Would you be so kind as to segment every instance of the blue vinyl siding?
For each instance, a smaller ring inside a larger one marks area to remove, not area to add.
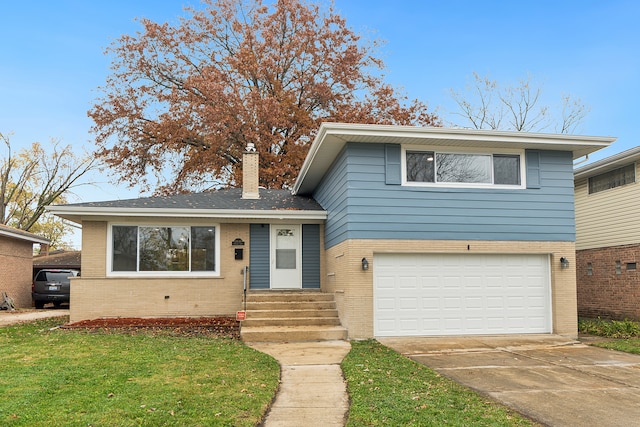
[[[320,289],[320,226],[317,224],[302,224],[302,287],[305,289]]]
[[[250,224],[250,289],[270,289],[270,248],[269,244],[270,238],[270,228],[268,224]]]
[[[572,157],[571,152],[545,151],[527,152],[525,162],[532,157],[539,162],[536,168],[526,170],[531,174],[532,188],[521,189],[442,188],[392,185],[387,184],[390,165],[385,161],[391,149],[383,144],[349,143],[328,172],[314,194],[314,198],[327,210],[326,235],[326,246],[330,247],[347,239],[380,239],[546,241],[575,241]]]
[[[348,231],[347,216],[348,209],[347,200],[348,193],[347,170],[347,157],[345,148],[328,171],[313,196],[327,212],[327,219],[325,224],[331,224],[331,227],[325,227],[325,246],[330,247],[327,242],[331,241],[337,243],[346,240]]]

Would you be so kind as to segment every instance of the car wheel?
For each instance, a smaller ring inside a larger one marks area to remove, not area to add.
[[[34,304],[36,309],[43,309],[44,307],[44,302],[42,301],[35,301]]]

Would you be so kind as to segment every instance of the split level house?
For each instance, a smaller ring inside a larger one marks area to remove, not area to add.
[[[231,316],[242,309],[245,283],[249,294],[276,294],[283,290],[327,294],[334,298],[340,321],[350,337],[548,333],[577,335],[573,177],[573,160],[608,146],[614,138],[453,129],[331,123],[322,124],[291,190],[266,190],[258,187],[258,153],[248,149],[243,158],[243,188],[164,197],[52,206],[48,210],[63,218],[82,224],[82,277],[72,279],[71,321],[104,317]]]
[[[580,316],[640,320],[640,216],[640,186],[637,180],[637,165],[640,160],[640,146],[631,149],[575,169],[576,248],[578,312]]]

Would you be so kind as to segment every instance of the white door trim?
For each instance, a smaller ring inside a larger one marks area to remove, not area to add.
[[[270,289],[302,289],[302,228],[300,224],[271,224],[270,229]]]

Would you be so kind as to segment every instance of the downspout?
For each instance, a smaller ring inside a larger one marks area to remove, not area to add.
[[[584,159],[577,162],[573,163],[574,168],[575,167],[588,161],[589,161],[589,156],[588,154],[584,156]]]

